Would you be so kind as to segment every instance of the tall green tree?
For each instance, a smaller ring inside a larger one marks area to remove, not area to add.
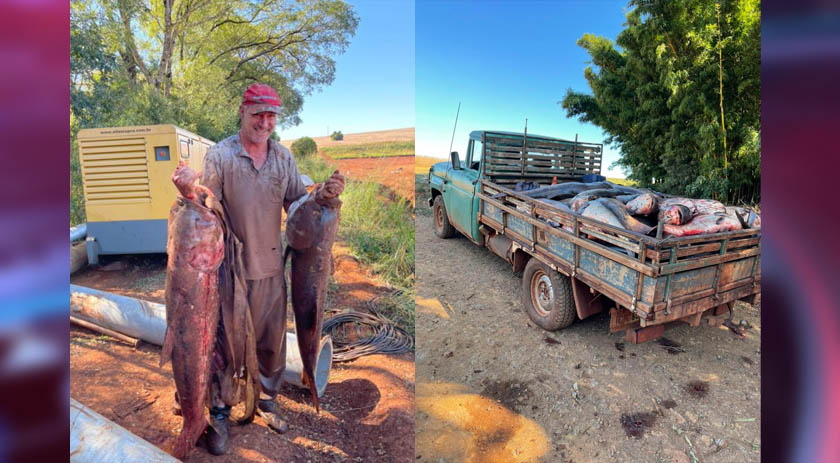
[[[283,101],[283,112],[278,119],[279,128],[297,125],[305,96],[333,82],[335,75],[335,57],[345,51],[360,21],[351,6],[339,0],[71,0],[71,103],[71,222],[82,222],[80,180],[75,136],[80,128],[93,127],[172,123],[216,141],[238,130],[237,108],[245,87],[257,81],[274,86]]]
[[[760,198],[760,15],[758,0],[688,0],[676,2],[668,0],[630,0],[625,27],[614,42],[606,38],[586,33],[577,43],[591,55],[592,63],[584,72],[592,94],[568,90],[561,103],[567,114],[602,127],[608,136],[607,141],[620,149],[619,165],[639,184],[670,193],[715,198],[723,201],[757,203]]]
[[[235,107],[245,87],[256,80],[276,87],[284,103],[284,112],[277,123],[282,127],[298,124],[304,95],[333,82],[335,74],[335,56],[346,50],[358,24],[358,18],[350,6],[339,0],[94,0],[73,2],[71,21],[80,34],[71,35],[71,48],[83,42],[89,45],[89,54],[108,56],[109,68],[98,61],[93,63],[107,82],[115,107],[108,107],[113,121],[119,123],[145,123],[174,122],[216,140],[236,129]],[[70,82],[75,95],[91,95],[91,78],[83,79]],[[76,116],[83,127],[94,121],[80,111]]]

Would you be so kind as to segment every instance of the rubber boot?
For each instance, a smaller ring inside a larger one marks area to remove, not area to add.
[[[214,455],[223,455],[228,451],[229,429],[229,422],[228,418],[230,413],[230,407],[226,407],[220,408],[214,407],[210,409],[210,424],[207,428],[207,434],[206,441],[208,451]]]

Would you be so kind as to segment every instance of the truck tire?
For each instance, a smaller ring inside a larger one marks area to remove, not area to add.
[[[455,235],[455,230],[449,221],[443,199],[442,195],[438,195],[433,202],[433,216],[435,233],[439,238],[446,239]]]
[[[545,265],[537,259],[531,258],[526,265],[523,275],[522,286],[522,300],[529,318],[536,324],[546,330],[552,331],[569,326],[576,319],[576,311],[570,279]]]

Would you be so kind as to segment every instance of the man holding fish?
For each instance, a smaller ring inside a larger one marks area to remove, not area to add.
[[[279,416],[274,399],[282,382],[281,376],[285,368],[286,287],[281,229],[284,210],[307,193],[290,150],[270,138],[275,128],[277,115],[281,113],[282,103],[276,91],[268,85],[254,83],[246,89],[239,110],[241,125],[238,133],[221,141],[208,150],[200,183],[211,191],[218,203],[225,229],[225,247],[219,282],[221,311],[209,383],[210,420],[207,429],[207,448],[216,456],[227,452],[230,410],[245,393],[246,417],[239,422],[249,422],[256,412],[277,432],[284,432],[288,425]],[[344,189],[344,177],[336,170],[329,179],[312,193],[312,200],[320,203],[335,202]],[[179,167],[174,176],[183,175],[183,167]]]

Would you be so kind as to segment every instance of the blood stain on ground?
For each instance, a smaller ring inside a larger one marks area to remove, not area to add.
[[[497,380],[495,381],[485,380],[482,382],[485,387],[481,394],[486,397],[489,397],[499,402],[509,409],[519,412],[520,407],[527,405],[532,396],[532,392],[528,389],[528,384],[513,380]]]
[[[705,381],[699,380],[695,380],[687,383],[686,389],[690,395],[697,398],[701,398],[705,397],[708,393],[709,389],[709,383]]]
[[[640,438],[643,436],[645,429],[652,427],[656,421],[656,415],[652,412],[642,412],[634,414],[623,414],[620,419],[620,421],[628,437]]]
[[[675,408],[677,404],[674,400],[670,399],[667,399],[661,402],[662,407],[666,409],[670,409]]]
[[[674,355],[685,352],[685,349],[682,348],[681,344],[677,343],[677,342],[664,337],[659,338],[657,342],[670,354]]]

